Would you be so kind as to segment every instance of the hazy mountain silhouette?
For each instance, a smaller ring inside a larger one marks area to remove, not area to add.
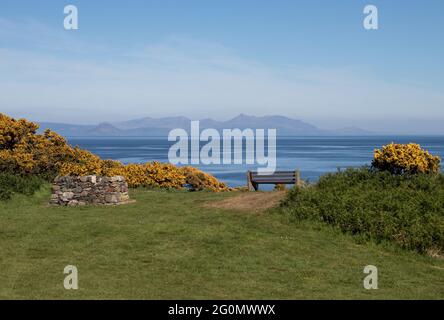
[[[190,125],[191,119],[182,116],[174,117],[154,118],[148,117],[111,123],[101,123],[97,125],[82,125],[40,122],[40,131],[49,128],[64,136],[76,136],[80,137],[85,136],[164,136],[168,135],[169,131],[176,128],[181,128],[190,131]],[[335,130],[324,130],[301,120],[293,119],[283,116],[276,115],[266,116],[253,116],[241,114],[227,121],[220,121],[212,119],[206,119],[200,120],[200,129],[213,128],[218,130],[239,128],[244,129],[248,128],[255,129],[276,129],[278,135],[311,136],[319,135],[323,136],[334,135],[368,135],[372,133],[355,127],[342,128]]]

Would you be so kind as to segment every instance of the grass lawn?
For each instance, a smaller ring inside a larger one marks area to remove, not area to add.
[[[397,298],[420,299],[425,298],[444,299],[444,261],[401,250],[391,246],[368,243],[359,243],[353,238],[330,228],[307,222],[296,224],[277,212],[256,213],[203,206],[206,202],[234,196],[230,194],[149,191],[143,190],[133,191],[130,196],[138,202],[124,206],[68,208],[48,207],[49,187],[32,197],[18,196],[11,201],[0,203],[0,299],[41,298],[71,299],[75,298],[156,299],[308,299],[353,298],[374,299]],[[363,267],[370,264],[377,265],[379,272],[379,290],[364,290],[362,283],[364,278]],[[63,286],[63,268],[69,264],[77,266],[79,273],[79,290],[65,290]]]

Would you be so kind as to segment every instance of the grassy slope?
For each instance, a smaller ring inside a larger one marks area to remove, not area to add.
[[[138,201],[134,204],[115,207],[58,208],[44,205],[50,194],[47,189],[40,191],[34,198],[18,197],[8,204],[0,203],[0,298],[125,298],[167,299],[196,298],[248,298],[268,299],[315,298],[444,298],[444,261],[373,244],[358,244],[354,239],[326,227],[319,227],[309,222],[298,224],[289,223],[282,214],[251,214],[200,207],[204,201],[230,196],[226,194],[135,191],[130,195]],[[373,264],[379,267],[379,289],[370,291],[362,288],[363,266]],[[63,268],[69,264],[77,265],[79,272],[79,290],[64,290],[63,285]]]

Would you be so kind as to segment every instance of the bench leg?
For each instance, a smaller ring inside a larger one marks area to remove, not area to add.
[[[299,187],[302,185],[301,177],[300,176],[300,172],[299,170],[295,170],[295,185]]]
[[[255,191],[256,188],[255,188],[251,178],[252,178],[251,172],[249,170],[247,173],[247,186],[249,191]]]

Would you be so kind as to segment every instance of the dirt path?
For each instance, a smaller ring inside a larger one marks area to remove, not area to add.
[[[254,212],[256,213],[265,211],[267,209],[277,206],[279,202],[285,195],[285,191],[274,191],[272,192],[243,192],[238,195],[222,200],[209,203],[205,204],[205,207],[227,209],[243,211]]]

